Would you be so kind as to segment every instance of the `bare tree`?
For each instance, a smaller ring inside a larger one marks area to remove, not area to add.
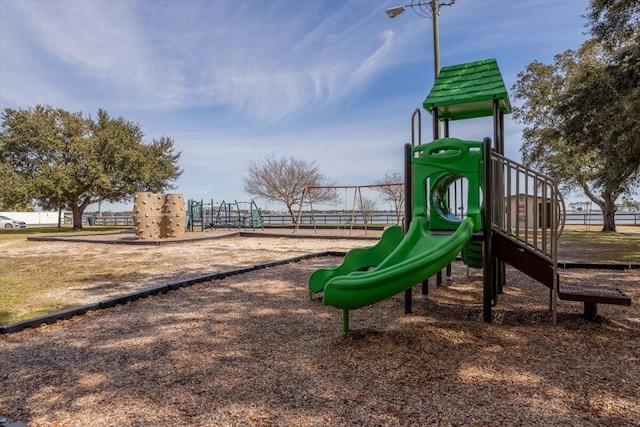
[[[383,200],[393,203],[398,223],[402,220],[405,201],[404,186],[402,184],[404,180],[402,174],[396,171],[391,172],[387,171],[382,179],[374,182],[376,185],[380,185],[380,187],[375,187],[375,190],[382,194]]]
[[[242,178],[244,185],[244,190],[248,193],[267,200],[284,203],[294,224],[297,221],[293,211],[293,206],[303,203],[302,197],[304,188],[310,186],[325,186],[332,185],[320,171],[316,163],[290,157],[282,156],[278,158],[271,154],[256,160],[250,160],[247,164],[247,175]],[[325,191],[313,191],[313,202],[322,203],[333,201],[333,192],[327,189]]]
[[[363,216],[363,221],[365,225],[366,225],[372,221],[372,214],[376,209],[376,202],[372,199],[364,197],[358,197],[358,206]]]

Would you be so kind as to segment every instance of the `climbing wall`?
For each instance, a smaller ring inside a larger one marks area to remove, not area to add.
[[[166,194],[163,209],[163,221],[162,225],[164,230],[165,237],[174,238],[183,236],[185,232],[185,204],[183,194]]]
[[[139,192],[134,194],[134,219],[136,239],[143,240],[153,240],[163,238],[175,238],[183,236],[185,231],[185,208],[184,199],[182,194],[159,194],[148,192]]]
[[[153,240],[161,237],[161,225],[163,216],[162,211],[164,203],[164,195],[147,192],[137,192],[134,196],[134,219],[136,239],[145,240]]]

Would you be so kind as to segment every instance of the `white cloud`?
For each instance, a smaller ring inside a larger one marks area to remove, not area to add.
[[[384,32],[381,38],[368,38],[368,28],[356,32],[371,21],[364,17],[354,22],[348,5],[311,3],[299,8],[295,2],[241,3],[237,8],[233,2],[208,3],[103,1],[87,1],[15,2],[6,9],[22,19],[23,25],[4,30],[5,46],[12,51],[26,52],[18,58],[3,56],[3,102],[16,103],[90,104],[90,110],[105,104],[143,108],[180,108],[211,105],[227,105],[242,113],[262,120],[273,121],[336,104],[367,84],[385,64],[392,32]],[[11,69],[38,69],[40,91],[29,94],[16,89],[27,83]],[[339,7],[328,13],[322,6]],[[53,75],[43,75],[42,69],[50,69]]]
[[[385,67],[389,63],[388,56],[393,40],[394,33],[390,30],[386,30],[380,37],[382,44],[371,54],[367,57],[363,59],[352,75],[352,84],[359,85],[359,83],[369,81],[373,75]]]

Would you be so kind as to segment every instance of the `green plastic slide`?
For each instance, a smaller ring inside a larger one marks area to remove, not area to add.
[[[416,216],[412,221],[406,236],[393,252],[373,270],[337,276],[329,280],[324,287],[323,304],[336,307],[345,311],[345,322],[347,311],[360,308],[381,301],[412,287],[435,274],[455,259],[465,245],[471,238],[475,222],[470,218],[463,219],[454,233],[449,235],[435,235],[430,233],[428,229],[428,220],[423,216]]]
[[[309,278],[309,295],[312,300],[314,294],[323,291],[326,284],[329,280],[335,277],[349,274],[358,271],[365,271],[373,267],[377,267],[400,243],[403,239],[402,227],[398,225],[394,225],[385,229],[380,239],[375,245],[368,247],[351,249],[346,255],[342,264],[326,268],[316,270]]]

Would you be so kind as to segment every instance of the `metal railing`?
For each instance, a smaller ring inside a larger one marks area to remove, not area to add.
[[[353,218],[355,225],[365,225],[361,214],[356,214],[354,219],[352,212],[336,213],[314,213],[314,220],[309,213],[304,211],[300,223],[307,225],[314,224],[331,226],[336,224],[339,226],[350,225]],[[603,223],[602,212],[564,212],[564,226],[574,225],[581,226],[601,226]],[[380,211],[367,216],[367,225],[382,226],[401,223],[394,212],[390,211]],[[108,226],[133,226],[133,216],[114,216],[96,217],[95,225]],[[295,225],[288,214],[263,214],[264,226],[275,227],[283,226],[287,227]],[[640,226],[640,213],[624,213],[616,213],[616,225],[623,225]],[[466,189],[460,189],[461,185],[457,182],[458,188],[458,197],[454,186],[452,192],[451,212],[463,218],[466,208],[461,201],[455,202]],[[63,217],[63,224],[72,224],[72,219],[70,215]],[[83,224],[88,224],[88,219],[92,215],[84,215]]]
[[[558,240],[563,230],[565,219],[565,208],[564,201],[555,181],[544,175],[534,171],[523,165],[492,151],[490,164],[491,180],[490,191],[492,195],[501,195],[500,200],[491,195],[493,202],[491,208],[491,228],[500,230],[503,235],[516,241],[521,246],[547,259],[551,265],[553,283],[546,284],[550,287],[550,305],[554,326],[557,321],[557,305],[559,284],[557,259],[558,253]],[[504,280],[504,270],[501,266],[501,279]]]
[[[83,215],[82,220],[83,224],[99,226],[134,226],[134,219],[133,215],[127,216],[103,216],[103,217],[91,215]],[[62,224],[73,224],[73,219],[71,215],[65,215],[62,220]]]
[[[564,200],[554,180],[523,165],[494,152],[492,153],[493,171],[499,171],[498,185],[503,186],[504,202],[501,214],[494,217],[494,225],[519,242],[551,260],[557,263],[557,242],[563,230],[566,219],[566,212]]]

